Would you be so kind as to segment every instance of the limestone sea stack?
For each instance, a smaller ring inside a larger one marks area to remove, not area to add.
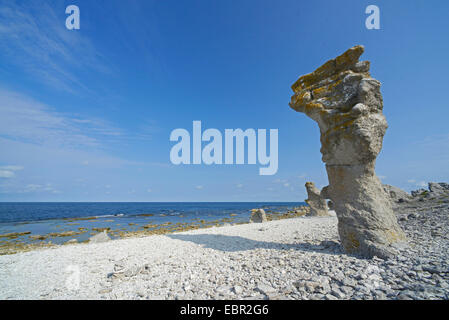
[[[308,216],[329,216],[326,200],[326,199],[321,196],[321,191],[317,188],[313,182],[306,182],[305,186],[308,194],[308,198],[304,201],[309,205],[310,209]]]
[[[370,66],[369,61],[358,61],[364,51],[364,47],[359,45],[351,48],[341,55],[327,62],[312,73],[300,77],[292,86],[294,93],[289,106],[296,111],[304,113],[318,123],[320,134],[322,159],[325,163],[330,185],[322,189],[322,195],[332,200],[338,219],[338,229],[341,241],[347,252],[369,257],[389,257],[396,251],[389,245],[405,240],[405,235],[399,226],[389,198],[375,172],[375,161],[382,147],[383,138],[387,128],[387,122],[382,112],[383,104],[379,81],[371,77],[369,72]]]

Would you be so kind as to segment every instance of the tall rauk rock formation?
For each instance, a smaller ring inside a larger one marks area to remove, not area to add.
[[[375,161],[382,147],[383,138],[387,128],[387,122],[382,112],[383,102],[380,90],[380,82],[372,78],[369,73],[370,65],[369,61],[358,61],[364,50],[364,46],[355,46],[336,58],[327,62],[312,73],[300,77],[292,86],[294,93],[289,106],[296,111],[304,113],[319,124],[322,158],[325,163],[330,185],[323,189],[322,195],[332,200],[338,219],[338,229],[341,241],[347,252],[360,254],[369,257],[375,256],[388,257],[395,251],[389,245],[405,240],[405,236],[398,224],[389,199],[375,173]]]

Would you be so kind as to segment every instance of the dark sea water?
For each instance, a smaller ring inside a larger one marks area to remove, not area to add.
[[[250,210],[256,208],[263,208],[270,211],[285,212],[290,209],[306,204],[302,202],[182,202],[176,203],[170,202],[166,203],[160,202],[115,202],[107,203],[103,202],[75,203],[46,203],[42,202],[34,203],[22,203],[4,202],[0,204],[0,240],[4,240],[1,236],[3,234],[21,232],[32,232],[19,238],[23,242],[29,242],[30,235],[37,235],[74,230],[83,227],[88,229],[108,227],[112,229],[120,229],[126,231],[135,231],[147,224],[180,223],[191,222],[199,219],[209,221],[232,217],[233,222],[248,222],[250,215]],[[77,237],[49,239],[56,244],[75,238],[80,241],[85,240],[90,234],[86,233]],[[97,217],[93,220],[78,220],[74,221],[69,219],[84,218]]]
[[[68,202],[64,203],[54,202],[49,203],[41,202],[0,202],[0,223],[27,222],[66,218],[93,217],[91,216],[102,217],[125,216],[129,217],[138,216],[144,214],[150,214],[170,216],[184,215],[186,217],[205,217],[210,214],[217,216],[226,215],[232,213],[240,214],[247,213],[254,208],[262,208],[285,209],[305,204],[302,202],[276,202],[272,203],[268,202],[181,202],[177,203],[169,202],[103,202],[90,202],[86,203],[76,202],[72,203]]]

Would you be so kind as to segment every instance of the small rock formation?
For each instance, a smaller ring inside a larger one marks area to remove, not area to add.
[[[412,197],[415,197],[427,195],[429,192],[428,190],[421,188],[420,189],[412,191],[411,192]]]
[[[383,137],[387,128],[387,122],[382,112],[383,102],[380,90],[380,82],[372,78],[369,73],[370,65],[369,61],[358,61],[364,50],[364,46],[355,46],[336,58],[329,61],[315,71],[299,78],[292,86],[294,93],[289,106],[296,111],[304,113],[319,124],[322,158],[325,163],[330,185],[323,189],[322,195],[332,200],[338,219],[338,229],[341,241],[347,252],[359,254],[368,257],[378,256],[384,258],[389,257],[396,251],[389,245],[405,240],[405,235],[399,226],[390,201],[375,173],[375,160],[382,147]]]
[[[304,200],[310,207],[310,211],[308,215],[311,216],[329,216],[326,200],[326,199],[321,196],[320,190],[316,188],[315,184],[312,182],[306,182],[305,186],[308,194],[308,199]]]
[[[411,200],[411,195],[409,194],[405,191],[399,188],[389,185],[385,184],[384,183],[383,188],[385,191],[390,197],[393,202],[398,203],[407,202]]]
[[[444,195],[449,193],[449,184],[445,183],[438,183],[430,182],[429,181],[428,186],[430,193],[432,193],[436,195]]]
[[[443,182],[439,183],[429,182],[428,185],[428,190],[422,188],[411,192],[412,197],[416,198],[419,197],[439,197],[447,195],[449,195],[449,184]]]
[[[294,214],[298,215],[299,216],[307,215],[310,211],[310,206],[300,206],[302,207],[294,208],[293,210]]]
[[[267,222],[266,214],[264,210],[265,209],[253,209],[252,212],[250,219],[250,223],[260,223]]]
[[[112,239],[108,236],[106,231],[104,231],[100,233],[95,235],[90,238],[89,239],[89,243],[99,243],[106,242]]]

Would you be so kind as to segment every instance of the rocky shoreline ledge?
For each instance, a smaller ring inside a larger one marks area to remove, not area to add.
[[[117,239],[158,235],[198,229],[248,223],[248,220],[244,221],[234,219],[239,215],[231,213],[228,218],[227,216],[217,219],[209,220],[198,218],[191,219],[191,221],[183,222],[176,222],[154,223],[148,221],[140,226],[135,223],[129,223],[129,225],[136,226],[135,230],[130,230],[105,227],[80,227],[74,230],[44,234],[33,234],[29,231],[0,234],[0,255],[15,254],[21,252],[25,252],[45,248],[53,248],[62,245],[70,245],[78,243],[95,243]],[[310,207],[306,206],[300,206],[281,211],[275,210],[272,208],[265,208],[264,214],[267,221],[292,218],[302,216],[309,213]],[[83,220],[92,221],[97,221],[97,217],[86,217],[82,218],[67,218],[61,219],[70,222]],[[85,241],[79,241],[73,237],[81,234],[86,234],[90,236]],[[68,239],[60,244],[54,243],[51,239],[59,238]],[[26,236],[34,242],[27,242],[17,238]],[[142,214],[139,216],[153,216],[153,214]],[[251,212],[257,211],[257,209],[253,209]]]
[[[328,299],[449,299],[449,191],[446,184],[430,184],[429,190],[421,190],[412,196],[398,191],[388,190],[394,202],[393,208],[398,220],[408,239],[408,244],[397,244],[397,256],[384,260],[379,258],[365,259],[345,253],[340,244],[336,216],[322,217],[300,217],[257,223],[199,229],[176,233],[118,240],[92,244],[77,244],[8,255],[0,256],[0,299]],[[73,278],[73,270],[77,270],[79,277],[79,288],[68,281]]]

